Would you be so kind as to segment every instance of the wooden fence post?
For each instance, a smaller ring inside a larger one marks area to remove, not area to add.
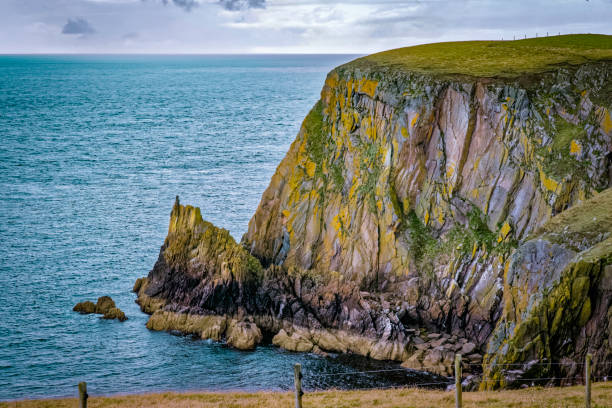
[[[591,408],[591,362],[592,356],[589,352],[585,358],[585,404],[586,408]]]
[[[87,387],[86,382],[81,382],[78,384],[79,396],[79,408],[86,408],[87,406],[87,398],[88,400]]]
[[[303,396],[301,380],[302,379],[301,368],[301,364],[298,363],[294,365],[294,370],[295,392],[295,408],[302,408],[302,394]]]
[[[456,402],[455,407],[460,408],[462,407],[462,377],[461,358],[461,354],[456,354],[455,357],[455,398]]]

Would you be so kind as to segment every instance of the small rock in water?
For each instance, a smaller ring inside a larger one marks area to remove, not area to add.
[[[73,310],[82,314],[88,314],[95,313],[95,309],[96,305],[93,302],[89,301],[83,301],[85,302],[80,302],[75,305],[73,309]]]
[[[111,309],[116,307],[115,303],[110,296],[103,296],[98,298],[96,306],[96,309],[95,313],[100,314],[105,314]]]
[[[116,307],[115,303],[110,296],[103,296],[98,298],[98,300],[96,304],[90,301],[79,302],[74,306],[73,310],[82,314],[103,314],[102,319],[116,319],[122,322],[127,320],[125,313]]]
[[[117,307],[113,307],[105,312],[102,317],[104,319],[116,319],[122,322],[128,319],[127,318],[125,314],[125,313],[118,308]]]

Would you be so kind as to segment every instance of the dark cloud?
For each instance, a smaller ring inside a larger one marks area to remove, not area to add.
[[[77,18],[73,19],[69,18],[66,24],[63,26],[62,31],[63,34],[74,35],[82,35],[91,34],[95,32],[95,30],[88,21],[82,18]]]
[[[227,10],[234,11],[244,10],[250,8],[265,8],[265,0],[219,0],[220,5]]]

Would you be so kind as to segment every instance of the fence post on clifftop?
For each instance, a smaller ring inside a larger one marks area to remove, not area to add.
[[[295,392],[295,408],[302,408],[302,394],[303,396],[301,380],[302,379],[301,368],[301,364],[297,363],[294,366],[294,370]]]
[[[87,401],[88,397],[87,390],[86,382],[81,382],[78,384],[79,396],[79,408],[86,408],[87,406]]]
[[[585,358],[585,404],[586,408],[591,408],[591,362],[592,356],[589,352]]]
[[[456,354],[455,357],[455,398],[456,402],[455,407],[460,408],[462,407],[462,377],[461,358],[461,354]]]

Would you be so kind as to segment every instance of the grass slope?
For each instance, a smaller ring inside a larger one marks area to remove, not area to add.
[[[112,407],[131,408],[149,407],[190,408],[244,408],[249,407],[272,408],[281,407],[286,408],[294,406],[294,395],[290,393],[261,392],[260,393],[172,393],[103,397],[91,397],[88,401],[88,406],[92,408]],[[448,392],[417,389],[394,389],[390,390],[346,391],[329,391],[306,394],[303,399],[303,407],[332,408],[370,407],[391,408],[425,408],[432,407],[439,408],[454,407],[454,393]],[[517,408],[537,407],[544,408],[565,408],[584,407],[584,386],[561,388],[542,388],[538,387],[511,391],[473,392],[463,394],[463,406],[467,408],[485,407],[490,408],[512,407]],[[36,407],[59,408],[78,406],[76,399],[63,399],[59,400],[40,400],[0,403],[0,408],[18,407],[25,408]],[[610,407],[612,399],[612,383],[593,383],[592,394],[592,408]]]
[[[380,66],[419,73],[445,76],[464,75],[478,77],[514,78],[526,74],[534,74],[551,70],[560,65],[574,65],[592,61],[612,60],[612,35],[577,34],[509,41],[473,41],[436,43],[396,49],[374,54],[358,59],[346,65],[364,69],[373,69]]]

